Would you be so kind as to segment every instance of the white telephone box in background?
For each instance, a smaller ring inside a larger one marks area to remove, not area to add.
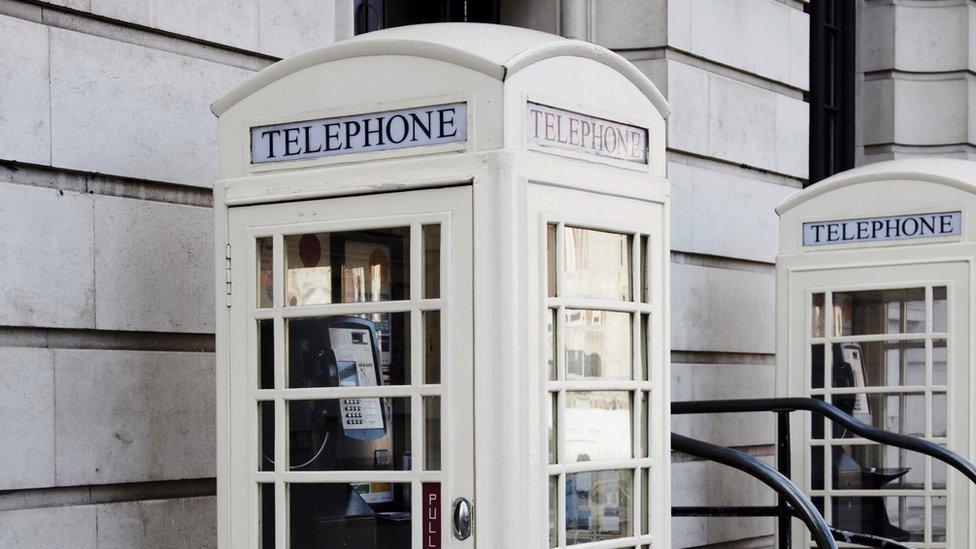
[[[976,237],[976,163],[952,160],[901,160],[875,164],[842,173],[814,185],[786,200],[780,207],[780,253],[777,260],[777,386],[779,395],[812,397],[829,401],[862,421],[885,430],[926,438],[971,459],[976,457],[972,406],[976,392],[973,358],[973,279]],[[899,540],[917,547],[976,547],[974,492],[964,477],[941,462],[910,451],[875,444],[807,414],[794,414],[793,463],[799,479],[833,527]],[[794,547],[806,546],[804,529],[795,528]]]
[[[292,57],[261,71],[213,104],[219,121],[220,179],[215,187],[217,259],[218,511],[221,548],[427,548],[669,547],[668,184],[665,178],[665,101],[648,79],[625,59],[601,47],[522,29],[470,24],[437,24],[380,31]]]

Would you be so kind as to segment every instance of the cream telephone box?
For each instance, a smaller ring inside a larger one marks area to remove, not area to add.
[[[668,547],[669,483],[668,356],[668,184],[665,178],[665,101],[645,76],[624,59],[601,47],[522,29],[470,24],[439,24],[379,31],[286,59],[253,76],[213,104],[219,119],[220,177],[215,189],[218,278],[218,511],[221,548],[430,548]]]
[[[812,397],[829,401],[864,422],[886,430],[926,438],[974,459],[974,362],[971,355],[973,340],[973,272],[976,255],[976,163],[952,160],[901,160],[874,164],[839,174],[799,192],[780,205],[780,253],[777,259],[777,387],[780,396]],[[919,547],[976,547],[974,493],[963,477],[940,462],[906,450],[877,445],[821,421],[798,417],[793,456],[805,488],[834,527],[893,539]],[[793,546],[807,546],[799,533]]]

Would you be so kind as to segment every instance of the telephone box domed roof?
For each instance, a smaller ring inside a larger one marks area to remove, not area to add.
[[[490,24],[468,23],[433,23],[392,28],[361,35],[284,59],[262,70],[229,91],[212,105],[212,110],[218,117],[241,100],[269,84],[296,72],[320,64],[350,58],[381,55],[405,55],[439,60],[477,71],[502,81],[523,69],[545,59],[562,56],[578,57],[594,60],[619,72],[644,94],[665,118],[670,112],[667,101],[647,77],[623,57],[603,47],[590,43],[523,28]]]
[[[976,162],[956,159],[932,158],[921,158],[917,159],[906,159],[878,162],[852,169],[832,176],[788,197],[776,208],[776,212],[781,215],[814,198],[834,190],[870,182],[894,180],[906,180],[925,181],[953,187],[976,194]]]

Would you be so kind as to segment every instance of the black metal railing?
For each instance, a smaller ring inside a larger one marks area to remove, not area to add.
[[[803,520],[820,549],[837,547],[833,540],[871,547],[900,548],[908,547],[895,541],[869,534],[850,532],[828,527],[829,535],[825,540],[819,522],[826,522],[804,493],[805,501],[796,501],[791,491],[798,490],[789,480],[791,474],[789,413],[802,410],[816,413],[868,440],[925,454],[950,465],[976,484],[976,466],[957,454],[934,443],[914,437],[885,431],[859,421],[832,404],[814,398],[766,398],[758,399],[690,401],[671,403],[672,415],[729,413],[774,412],[777,416],[776,470],[749,455],[731,449],[713,445],[672,433],[672,449],[678,451],[734,467],[759,479],[778,492],[777,506],[709,507],[672,507],[672,517],[774,517],[778,519],[779,549],[789,549],[791,545],[791,519],[795,517]],[[792,488],[784,491],[780,483],[784,478]],[[811,508],[819,519],[808,517]],[[780,477],[769,477],[769,471],[776,472]]]

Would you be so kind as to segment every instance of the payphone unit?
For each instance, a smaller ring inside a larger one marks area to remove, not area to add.
[[[669,494],[667,287],[669,256],[668,184],[665,178],[665,100],[643,73],[621,57],[599,46],[523,29],[474,24],[437,24],[374,32],[284,60],[261,71],[219,99],[220,178],[215,187],[217,258],[218,542],[226,548],[387,548],[564,547],[588,542],[609,548],[669,546]]]
[[[857,419],[881,429],[927,439],[973,459],[976,440],[973,435],[974,362],[971,357],[973,326],[972,291],[976,241],[976,163],[958,160],[919,159],[883,162],[844,172],[809,187],[780,204],[780,252],[777,259],[777,390],[780,396],[811,397],[831,402]],[[802,465],[804,486],[833,527],[910,543],[914,547],[976,547],[974,495],[967,482],[958,482],[944,463],[910,451],[876,444],[819,418],[794,415],[793,463]],[[795,529],[795,547],[806,543],[802,529]]]

